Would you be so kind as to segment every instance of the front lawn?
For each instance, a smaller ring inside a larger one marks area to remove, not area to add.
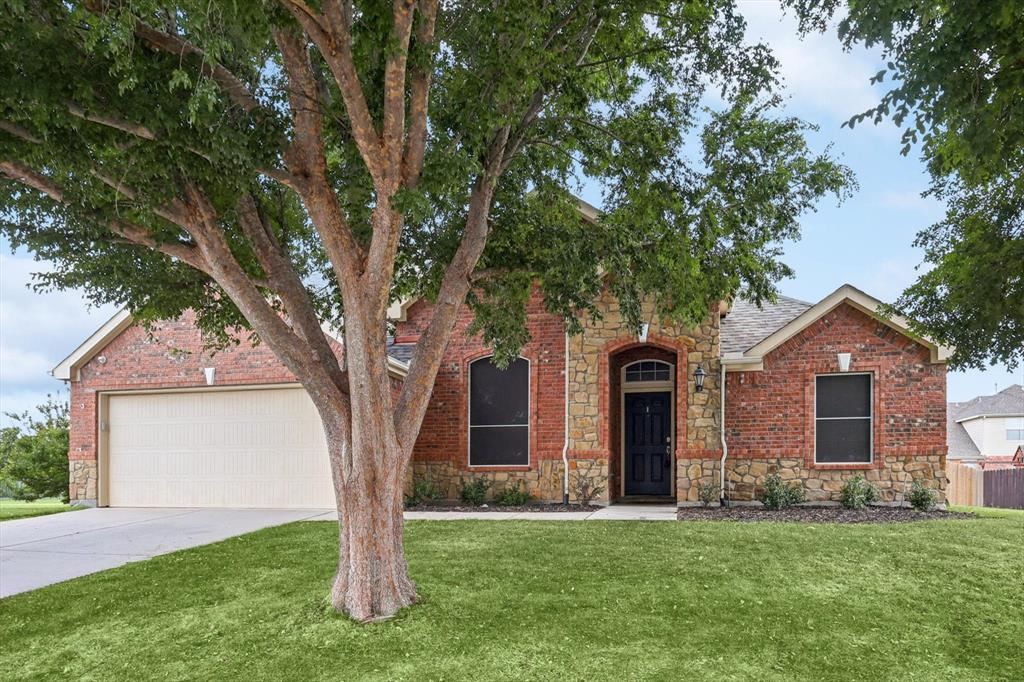
[[[1020,576],[1024,529],[1024,514],[993,518],[884,525],[827,525],[707,522],[415,521],[407,525],[408,556],[423,602],[388,622],[364,627],[327,613],[321,604],[334,568],[336,527],[330,522],[299,522],[109,571],[0,601],[0,668],[8,679],[424,680],[683,679],[730,680],[1016,680],[1024,679],[1024,602]]]
[[[46,515],[74,510],[78,508],[64,503],[57,499],[43,499],[31,502],[20,501],[8,499],[0,499],[0,521]]]

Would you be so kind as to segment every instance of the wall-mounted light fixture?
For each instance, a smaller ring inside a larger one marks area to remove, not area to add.
[[[215,379],[215,368],[211,367],[208,367],[203,369],[204,374],[207,385],[214,385]]]
[[[704,380],[706,376],[706,372],[699,363],[694,373],[695,385],[695,390],[700,393],[703,390]]]
[[[647,341],[649,329],[649,323],[642,323],[641,330],[638,339],[640,343],[646,343]]]
[[[97,357],[97,362],[102,365],[106,364],[107,362],[107,358],[105,355],[101,355]]]
[[[851,353],[838,353],[837,355],[839,368],[841,372],[845,372],[849,371],[850,367],[851,357]]]

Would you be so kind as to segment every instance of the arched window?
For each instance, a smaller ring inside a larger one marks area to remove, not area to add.
[[[645,382],[662,382],[671,380],[672,376],[672,366],[668,363],[656,360],[642,360],[631,363],[624,368],[624,379],[626,383]]]
[[[469,465],[474,466],[524,466],[529,464],[529,361],[523,358],[516,359],[504,370],[498,368],[488,356],[472,362],[469,367]]]

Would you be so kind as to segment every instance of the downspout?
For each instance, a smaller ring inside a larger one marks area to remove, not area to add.
[[[725,418],[726,390],[726,364],[720,359],[721,372],[720,387],[720,437],[722,448],[722,454],[720,462],[720,506],[726,506],[727,505],[725,482],[726,484],[725,465],[728,454],[728,448],[726,439]]]
[[[569,438],[569,380],[568,376],[569,360],[569,335],[567,331],[565,334],[564,367],[563,371],[564,383],[564,442],[562,451],[563,473],[563,504],[568,506],[569,500],[569,467],[568,460]]]

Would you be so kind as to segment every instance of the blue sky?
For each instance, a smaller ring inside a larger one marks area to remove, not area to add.
[[[783,16],[776,3],[766,0],[740,0],[740,8],[748,20],[748,37],[766,41],[780,60],[787,94],[787,111],[821,127],[809,137],[818,150],[832,142],[833,152],[855,171],[861,189],[840,207],[824,201],[817,212],[804,217],[802,240],[785,244],[785,260],[796,272],[795,278],[779,283],[782,294],[815,302],[846,282],[889,302],[916,278],[915,268],[921,263],[921,253],[911,245],[918,230],[931,224],[942,214],[941,204],[919,197],[929,182],[922,163],[915,156],[900,157],[899,131],[889,123],[842,128],[842,122],[875,104],[881,90],[872,88],[868,79],[883,66],[877,53],[859,50],[844,54],[834,33],[798,39],[792,18]],[[32,273],[51,267],[20,252],[12,256],[5,240],[0,248],[0,412],[27,410],[42,401],[48,393],[62,390],[63,384],[49,376],[47,372],[114,313],[113,307],[90,309],[77,291],[37,294],[26,288]],[[949,374],[948,399],[964,400],[1024,381],[1024,366],[1012,373],[1002,366],[988,370]]]

